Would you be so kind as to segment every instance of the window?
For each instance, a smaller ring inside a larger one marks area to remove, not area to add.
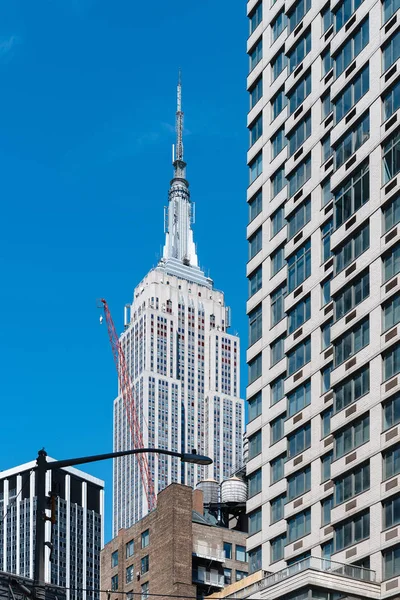
[[[133,556],[134,554],[134,541],[133,539],[126,543],[126,558],[129,558]]]
[[[141,535],[141,547],[142,549],[147,547],[149,544],[149,530],[145,530]]]
[[[309,29],[301,39],[297,43],[291,50],[288,54],[289,68],[289,73],[292,73],[295,69],[302,61],[307,54],[311,51],[311,30]]]
[[[322,436],[323,438],[329,435],[331,431],[331,417],[333,412],[333,408],[331,406],[330,408],[323,412],[322,412],[321,416],[322,426]]]
[[[337,33],[350,18],[355,11],[361,4],[363,0],[344,0],[339,6],[335,14],[335,30]]]
[[[321,483],[328,481],[331,477],[331,465],[333,458],[333,453],[332,451],[324,455],[321,459]]]
[[[271,238],[273,238],[286,224],[286,220],[284,216],[284,205],[281,205],[275,212],[271,217]]]
[[[340,477],[335,482],[334,495],[335,493],[335,505],[338,505],[369,489],[370,485],[370,467],[369,463],[362,465]]]
[[[262,265],[260,265],[256,270],[251,273],[248,279],[249,287],[249,297],[253,296],[254,294],[262,288]]]
[[[129,583],[133,581],[134,571],[134,567],[135,566],[131,565],[126,568],[126,583]]]
[[[286,185],[286,180],[284,172],[285,168],[283,164],[271,177],[272,195],[272,197],[275,197]]]
[[[261,531],[262,523],[262,511],[261,507],[256,510],[248,514],[249,531],[249,535],[252,535],[260,531]],[[242,560],[244,559],[239,559]]]
[[[324,306],[331,300],[330,287],[330,283],[332,278],[331,274],[321,285],[321,294],[322,306]]]
[[[331,319],[325,323],[321,326],[321,349],[322,351],[326,349],[331,343],[331,326],[333,322],[333,320]]]
[[[287,178],[289,189],[289,197],[293,196],[311,177],[311,155],[309,154],[303,162],[294,170],[290,174]]]
[[[386,303],[383,306],[383,332],[386,331],[395,325],[400,322],[400,295],[397,293]]]
[[[274,159],[286,146],[286,138],[284,132],[284,127],[282,127],[272,136],[271,140],[272,148],[272,158]]]
[[[333,198],[331,191],[330,178],[327,178],[321,185],[322,206],[326,206]]]
[[[333,105],[331,101],[330,94],[330,88],[321,98],[321,118],[324,119],[333,111]]]
[[[141,585],[141,600],[147,600],[149,596],[149,582],[146,582]]]
[[[258,216],[262,211],[262,189],[260,189],[251,199],[249,202],[249,222],[253,221],[257,215]]]
[[[288,335],[292,334],[296,329],[303,325],[306,321],[310,319],[311,315],[311,299],[309,294],[299,302],[291,309],[287,312],[288,320]]]
[[[250,260],[257,254],[261,251],[262,247],[262,227],[258,228],[255,233],[250,236],[249,241],[249,260]]]
[[[235,559],[238,561],[247,562],[246,547],[241,545],[236,544],[235,551],[236,549]]]
[[[400,574],[400,544],[382,552],[383,560],[383,579],[389,579]]]
[[[296,2],[293,8],[290,12],[288,16],[289,22],[289,33],[293,32],[293,31],[300,22],[306,13],[310,10],[311,6],[311,0],[300,0]]]
[[[369,365],[368,365],[359,371],[351,376],[343,382],[334,388],[334,408],[335,412],[338,412],[369,392]]]
[[[281,535],[275,538],[271,539],[271,562],[275,562],[284,558],[284,549],[286,542],[286,533]]]
[[[289,149],[289,156],[291,156],[302,146],[305,141],[311,134],[311,113],[309,112],[304,119],[300,122],[298,126],[291,130],[287,137],[288,141]]]
[[[398,393],[393,396],[387,401],[383,405],[383,426],[384,430],[388,429],[393,426],[400,422],[400,394]]]
[[[369,413],[367,415],[350,423],[339,432],[335,434],[335,458],[337,459],[363,444],[369,440]]]
[[[262,568],[262,550],[261,546],[257,546],[259,547],[255,548],[248,553],[249,573],[250,574],[259,570]]]
[[[111,590],[114,591],[118,590],[118,574],[117,574],[111,577]]]
[[[262,2],[261,0],[256,6],[250,14],[249,19],[250,35],[252,34],[261,22],[262,20]]]
[[[293,254],[288,259],[288,293],[290,293],[311,275],[311,239],[307,243],[302,246]]]
[[[250,99],[250,109],[254,108],[254,107],[262,97],[263,93],[263,89],[262,74],[256,81],[249,91]]]
[[[149,570],[149,555],[147,555],[141,558],[141,574],[147,573]]]
[[[283,71],[287,65],[287,58],[284,52],[284,47],[282,47],[282,49],[276,54],[274,58],[271,62],[272,72],[272,80],[274,81]]]
[[[369,271],[366,271],[343,288],[339,294],[334,297],[334,308],[335,320],[338,320],[363,301],[368,297],[370,292],[369,275]]]
[[[333,363],[330,363],[330,364],[323,368],[321,371],[322,380],[321,391],[322,394],[326,393],[330,388],[330,378],[331,372],[333,369]]]
[[[284,463],[286,458],[286,454],[283,454],[271,461],[270,466],[271,464],[271,484],[272,484],[282,479],[284,475]]]
[[[291,458],[302,452],[311,446],[311,426],[310,422],[305,425],[301,427],[287,437],[288,443],[288,458]]]
[[[228,559],[232,559],[232,544],[228,542],[224,542],[224,548],[225,558]]]
[[[249,313],[249,347],[262,337],[262,304],[260,303],[254,310]]]
[[[284,92],[284,88],[282,87],[271,101],[272,105],[272,111],[273,119],[275,119],[282,111],[286,106],[287,104],[287,98]]]
[[[258,430],[257,432],[252,435],[248,437],[248,449],[249,459],[251,459],[261,453],[262,449],[262,435],[261,430]]]
[[[353,107],[369,89],[369,65],[367,65],[344,89],[342,93],[335,99],[334,103],[335,119],[335,123],[338,123]]]
[[[392,201],[383,208],[383,228],[385,233],[391,229],[395,225],[400,221],[400,195],[395,197]]]
[[[271,445],[275,443],[284,437],[284,424],[286,417],[286,412],[281,415],[272,421],[270,425],[271,431]]]
[[[395,176],[399,172],[400,168],[400,131],[395,136],[382,146],[383,155],[382,162],[382,174],[383,184],[384,184]],[[400,44],[400,37],[399,39],[399,46]]]
[[[383,23],[386,23],[390,18],[398,9],[400,5],[398,0],[383,0]]]
[[[366,115],[353,129],[344,136],[335,149],[335,153],[336,169],[346,162],[348,158],[362,146],[369,138],[370,127],[369,114]]]
[[[286,373],[284,373],[271,383],[271,405],[274,405],[284,397],[284,382],[286,377]]]
[[[112,568],[118,566],[118,549],[111,554],[111,566]]]
[[[271,277],[273,276],[280,271],[283,267],[285,263],[284,254],[284,245],[282,245],[270,255],[271,257]]]
[[[262,172],[262,150],[251,162],[249,165],[250,180],[250,184],[254,182]]]
[[[383,363],[384,379],[385,381],[390,378],[396,374],[400,371],[400,345],[395,345],[389,352],[384,355],[383,359]]]
[[[247,571],[244,571],[236,569],[235,575],[236,579],[236,581],[239,581],[246,577],[247,577],[248,574]]]
[[[335,544],[335,553],[351,545],[368,538],[370,533],[370,524],[369,511],[362,513],[352,519],[345,522],[335,528],[334,538]]]
[[[321,74],[323,78],[332,68],[333,66],[333,60],[331,56],[330,49],[329,45],[322,53],[321,55],[322,63],[322,70]]]
[[[279,361],[283,359],[284,355],[284,341],[286,336],[285,335],[278,338],[270,345],[271,355],[271,367],[278,363]]]
[[[321,140],[322,154],[322,164],[326,162],[333,154],[333,149],[330,143],[330,133]]]
[[[287,502],[291,501],[307,492],[311,490],[311,467],[309,466],[302,470],[295,473],[287,478],[288,486],[288,495]]]
[[[259,469],[255,471],[248,475],[248,488],[249,498],[250,498],[261,492],[261,488],[262,476],[261,469]]]
[[[311,532],[311,509],[307,510],[297,514],[293,517],[287,520],[288,528],[288,543],[293,542]]]
[[[335,366],[339,365],[358,352],[363,348],[369,344],[369,317],[363,320],[352,329],[345,334],[334,343],[335,359]]]
[[[400,444],[398,444],[383,453],[383,474],[384,480],[392,477],[400,472]]]
[[[287,354],[288,364],[288,376],[292,375],[293,373],[297,371],[306,364],[311,361],[311,339],[309,336],[305,341],[301,343],[292,350]]]
[[[335,227],[337,228],[356,212],[362,206],[369,200],[369,168],[366,163],[354,172],[354,173],[337,191],[334,196],[335,200]]]
[[[262,112],[249,127],[250,139],[250,146],[251,146],[261,137],[263,132],[263,129]]]
[[[311,217],[311,199],[307,198],[305,202],[300,205],[287,219],[288,227],[288,234],[290,240],[293,237],[310,221]]]
[[[276,41],[276,40],[284,30],[286,28],[287,22],[286,14],[285,14],[284,10],[281,10],[278,14],[277,16],[271,24],[272,34],[272,42]]]
[[[390,66],[396,62],[400,55],[400,32],[396,32],[390,40],[383,46],[382,51],[382,60],[383,72],[385,72]]]
[[[331,256],[332,254],[331,250],[330,243],[331,234],[333,230],[333,219],[329,219],[321,228],[321,234],[322,256],[322,263],[326,262]]]
[[[261,391],[259,391],[252,397],[248,400],[248,415],[249,421],[251,421],[262,414],[262,395]]]
[[[370,241],[369,230],[369,221],[355,233],[341,246],[339,250],[335,250],[335,274],[339,273],[349,265],[359,256],[369,248]]]
[[[296,87],[291,90],[290,94],[288,94],[289,109],[289,113],[293,114],[296,110],[302,103],[307,96],[311,93],[311,75],[309,72],[297,85]]]
[[[384,282],[388,281],[390,279],[400,271],[400,244],[396,244],[391,250],[390,253],[385,256],[383,260]]]
[[[321,554],[322,558],[326,560],[330,560],[332,555],[334,552],[334,545],[333,540],[331,540],[323,544],[321,544]]]
[[[290,417],[298,412],[311,403],[311,382],[310,380],[305,383],[296,388],[296,389],[288,394],[288,416]]]
[[[352,36],[341,48],[334,58],[335,64],[335,76],[338,77],[350,64],[354,59],[365,47],[369,41],[369,19],[367,17],[356,32]]]
[[[329,4],[325,6],[321,13],[322,21],[322,29],[323,33],[326,33],[329,28],[333,23],[333,14],[330,10],[329,8]]]
[[[281,495],[271,500],[270,506],[271,508],[271,524],[276,522],[284,518],[284,507],[286,498],[286,494],[281,494]]]
[[[383,528],[389,528],[400,523],[400,496],[395,496],[384,502],[383,503]]]
[[[250,63],[249,68],[251,72],[260,61],[261,61],[262,57],[262,38],[260,38],[260,39],[256,45],[254,46],[250,52],[249,57],[249,61]]]
[[[321,501],[321,525],[323,526],[328,525],[331,521],[331,510],[333,507],[333,496],[331,496]]]
[[[286,287],[286,283],[284,283],[271,293],[271,327],[275,326],[279,322],[283,319],[285,315],[284,310],[284,300],[287,291]]]
[[[232,569],[226,568],[224,568],[224,584],[226,585],[230,585],[232,582]]]
[[[261,376],[262,372],[262,354],[260,353],[253,359],[248,362],[248,383],[249,385]]]

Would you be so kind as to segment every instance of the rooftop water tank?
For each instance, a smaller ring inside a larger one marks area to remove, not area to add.
[[[201,490],[202,490],[203,494],[203,500],[204,504],[214,503],[218,503],[220,500],[220,487],[217,481],[213,479],[206,479],[199,482],[196,487]]]
[[[237,503],[246,502],[247,498],[247,484],[241,479],[237,477],[232,477],[222,482],[221,487],[221,499],[222,503],[229,502]]]

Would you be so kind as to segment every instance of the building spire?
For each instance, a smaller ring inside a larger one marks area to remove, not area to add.
[[[175,163],[177,159],[179,161],[183,161],[183,123],[182,100],[181,70],[179,68],[177,91],[177,100],[176,123],[176,160],[173,162]]]

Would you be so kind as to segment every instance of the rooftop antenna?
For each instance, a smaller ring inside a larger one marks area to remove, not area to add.
[[[183,140],[182,142],[183,134],[183,123],[182,100],[182,96],[181,73],[181,69],[179,69],[177,91],[177,100],[176,123],[176,148],[175,161],[173,162],[179,161],[183,162]]]

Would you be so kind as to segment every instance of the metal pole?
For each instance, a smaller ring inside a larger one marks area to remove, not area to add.
[[[47,465],[47,454],[44,450],[40,450],[38,454],[35,480],[36,486],[36,535],[34,559],[34,586],[44,586],[45,582],[45,528],[46,492],[45,488]]]

